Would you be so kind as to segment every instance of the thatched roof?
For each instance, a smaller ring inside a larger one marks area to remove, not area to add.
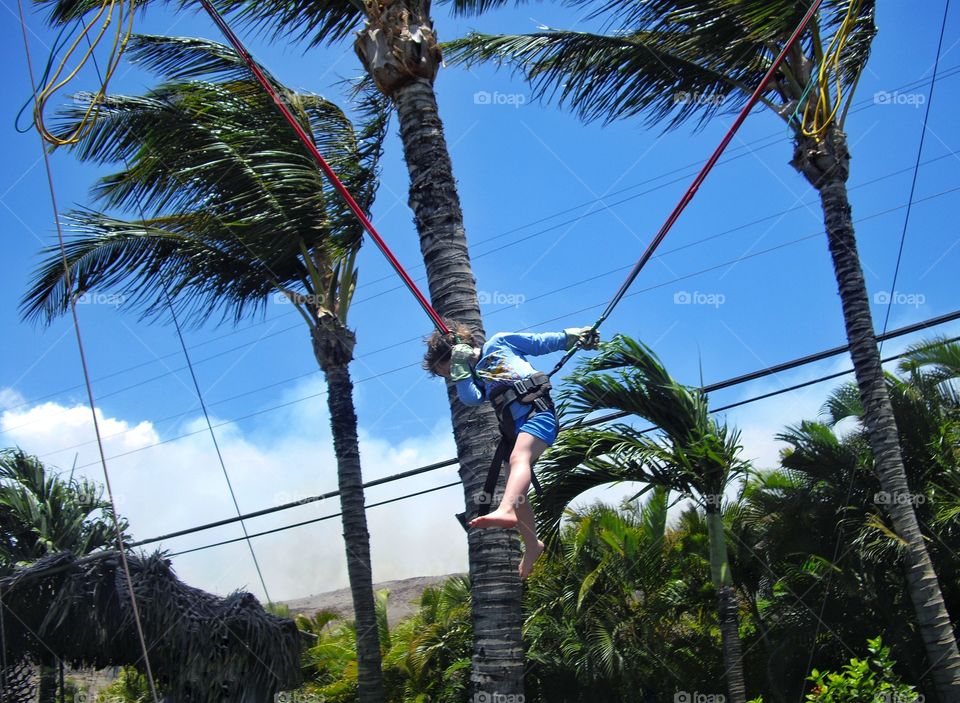
[[[148,557],[127,556],[135,595],[148,647],[152,670],[168,701],[187,703],[267,703],[277,691],[295,688],[301,683],[300,662],[301,640],[294,622],[266,613],[252,594],[238,592],[222,598],[183,584],[174,574],[168,560],[158,553]],[[118,554],[113,553],[93,560],[62,552],[45,558],[0,580],[0,598],[4,607],[3,620],[4,662],[9,663],[25,661],[50,662],[53,655],[76,667],[136,666],[142,673],[144,668],[126,581]]]

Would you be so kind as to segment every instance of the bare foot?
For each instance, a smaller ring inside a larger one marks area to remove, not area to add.
[[[538,540],[534,548],[528,547],[525,549],[524,554],[519,567],[520,578],[525,579],[529,576],[535,563],[544,550],[544,543]]]
[[[511,528],[516,527],[518,520],[515,512],[499,509],[489,514],[477,517],[469,523],[469,527],[484,528],[498,527],[503,528]]]

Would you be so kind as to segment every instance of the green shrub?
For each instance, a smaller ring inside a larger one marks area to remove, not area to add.
[[[902,684],[893,670],[895,663],[890,657],[890,648],[882,646],[881,636],[867,641],[869,656],[865,659],[853,658],[839,673],[823,672],[814,669],[808,678],[814,685],[812,691],[805,696],[807,701],[813,703],[917,703],[919,696],[910,685]]]

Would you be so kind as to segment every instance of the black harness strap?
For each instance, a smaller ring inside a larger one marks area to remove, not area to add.
[[[493,503],[496,486],[504,462],[508,460],[514,448],[516,440],[515,422],[510,407],[515,403],[531,406],[528,418],[540,412],[551,411],[554,407],[549,395],[551,387],[549,376],[538,372],[529,377],[495,389],[491,393],[490,397],[498,416],[501,438],[498,444],[485,481],[478,511],[480,516],[489,513]],[[539,493],[540,485],[531,467],[531,476],[534,489]]]

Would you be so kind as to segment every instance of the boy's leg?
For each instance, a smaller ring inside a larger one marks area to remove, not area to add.
[[[537,538],[535,517],[529,499],[525,496],[523,501],[518,504],[517,509],[518,522],[517,526],[525,547],[519,570],[521,579],[525,579],[531,573],[534,564],[544,550],[544,543]]]
[[[499,506],[493,513],[475,518],[469,523],[471,527],[502,527],[509,528],[518,526],[517,508],[521,504],[525,504],[532,517],[532,510],[527,503],[527,491],[531,482],[531,468],[548,446],[543,440],[525,432],[519,432],[514,449],[510,457],[510,468],[503,497]],[[532,525],[532,520],[528,519],[527,523]]]

